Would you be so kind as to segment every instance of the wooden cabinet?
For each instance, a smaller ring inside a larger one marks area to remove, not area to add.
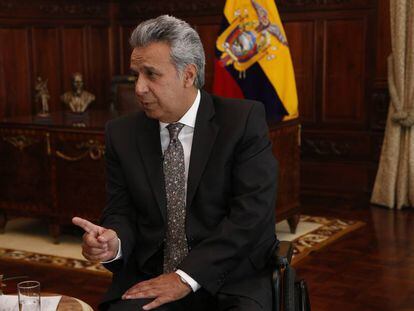
[[[76,215],[97,221],[105,202],[104,153],[104,141],[103,130],[105,122],[114,116],[109,113],[103,112],[93,112],[82,120],[76,119],[71,119],[70,115],[61,112],[57,112],[47,119],[39,119],[35,117],[16,117],[0,122],[0,227],[3,231],[8,216],[22,216],[48,219],[51,236],[57,241],[60,234],[60,225],[71,224],[71,218]]]
[[[104,140],[104,123],[116,115],[107,112],[91,111],[85,120],[73,120],[62,112],[53,113],[51,119],[41,120],[31,117],[16,117],[0,122],[0,228],[4,229],[8,216],[22,216],[48,219],[50,233],[57,243],[61,225],[70,224],[73,216],[80,216],[96,222],[99,218],[105,203]],[[270,125],[270,136],[273,142],[273,150],[279,162],[279,180],[276,210],[278,221],[287,218],[294,232],[299,216],[299,154],[298,137],[299,125],[297,120]]]
[[[273,153],[278,161],[279,167],[278,189],[276,207],[276,221],[278,222],[284,219],[288,220],[291,232],[295,232],[299,220],[300,212],[300,125],[298,119],[275,124],[269,124],[269,135],[273,145]]]
[[[282,0],[277,1],[289,43],[297,84],[299,103],[299,111],[302,125],[301,170],[301,192],[304,198],[309,197],[334,196],[340,198],[350,198],[354,202],[364,199],[371,189],[372,167],[375,167],[373,147],[378,144],[375,131],[371,125],[372,121],[378,118],[378,113],[371,110],[371,100],[376,57],[376,23],[377,5],[383,1],[363,0],[349,0],[299,1]],[[386,19],[379,23],[387,23]]]
[[[0,209],[8,209],[17,214],[40,216],[53,212],[50,198],[51,188],[51,171],[49,151],[49,135],[47,131],[21,128],[12,129],[3,127],[0,131],[1,135],[0,142],[0,187],[1,191],[0,200]],[[4,222],[4,216],[1,222]]]
[[[70,211],[71,215],[76,215],[80,217],[97,220],[105,203],[105,193],[104,184],[105,176],[103,159],[104,151],[104,142],[103,133],[93,134],[87,132],[67,133],[58,132],[54,134],[54,155],[56,203],[58,210],[65,210]],[[66,222],[67,215],[59,214],[60,222]]]

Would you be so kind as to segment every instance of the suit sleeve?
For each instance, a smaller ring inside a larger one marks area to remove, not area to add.
[[[211,293],[215,294],[223,284],[226,277],[241,261],[247,257],[261,237],[265,229],[274,228],[274,209],[277,175],[276,161],[272,153],[271,143],[268,137],[268,132],[263,105],[256,103],[251,108],[246,122],[243,137],[234,150],[234,162],[232,170],[232,196],[228,203],[230,212],[222,221],[211,236],[198,244],[182,262],[179,268],[187,273]]]
[[[122,170],[119,158],[112,143],[111,134],[110,122],[106,124],[105,137],[105,158],[106,180],[106,190],[107,196],[106,205],[101,218],[101,225],[106,228],[113,229],[117,234],[121,241],[122,259],[111,262],[103,265],[114,273],[125,265],[135,246],[136,232],[134,225],[135,216],[131,198],[128,191],[124,174]]]

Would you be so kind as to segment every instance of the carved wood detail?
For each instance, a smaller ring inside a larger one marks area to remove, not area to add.
[[[340,142],[322,139],[311,139],[307,138],[302,140],[302,153],[307,155],[330,156],[344,156],[349,155],[351,150],[351,146],[349,142]]]
[[[341,4],[352,2],[351,1],[353,0],[280,0],[281,4],[285,4],[302,5],[307,5],[311,4],[316,5],[314,4],[321,5]]]
[[[32,137],[30,137],[22,135],[17,135],[19,136],[13,136],[3,137],[3,139],[6,143],[7,142],[15,147],[21,151],[22,151],[26,148],[34,144],[39,142],[39,140]]]
[[[39,7],[40,11],[49,14],[58,14],[81,15],[87,15],[94,16],[103,13],[104,9],[102,5],[82,4],[81,3],[77,4],[59,4],[53,3],[55,4],[41,4]]]
[[[88,140],[90,141],[78,143],[75,148],[82,151],[86,149],[86,151],[79,155],[74,156],[70,156],[65,154],[61,151],[57,150],[56,155],[60,158],[67,161],[73,162],[78,161],[88,156],[93,160],[100,160],[104,154],[105,150],[105,146],[103,144],[96,140]]]
[[[349,132],[339,131],[331,133],[326,133],[323,131],[315,131],[310,133],[308,132],[303,133],[301,151],[303,161],[312,160],[312,161],[326,159],[337,161],[368,161],[373,158],[372,139],[372,134],[368,132],[361,132],[357,131]]]
[[[161,12],[175,13],[180,12],[191,12],[191,15],[205,15],[213,12],[219,14],[221,13],[224,7],[224,0],[215,1],[195,0],[190,2],[184,1],[179,1],[171,0],[167,2],[160,0],[156,1],[152,0],[146,0],[133,3],[129,3],[126,7],[126,9],[122,11],[142,16],[143,15],[159,14]]]

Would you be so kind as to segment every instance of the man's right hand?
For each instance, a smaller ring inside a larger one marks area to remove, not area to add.
[[[94,224],[84,219],[77,217],[72,218],[72,223],[82,228],[86,232],[83,236],[82,253],[85,258],[91,261],[109,261],[115,258],[118,252],[119,244],[118,236],[114,230],[105,228]]]

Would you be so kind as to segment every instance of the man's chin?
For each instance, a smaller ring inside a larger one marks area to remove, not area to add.
[[[159,120],[159,118],[160,116],[154,111],[146,109],[143,110],[146,116],[151,119],[158,120]]]

